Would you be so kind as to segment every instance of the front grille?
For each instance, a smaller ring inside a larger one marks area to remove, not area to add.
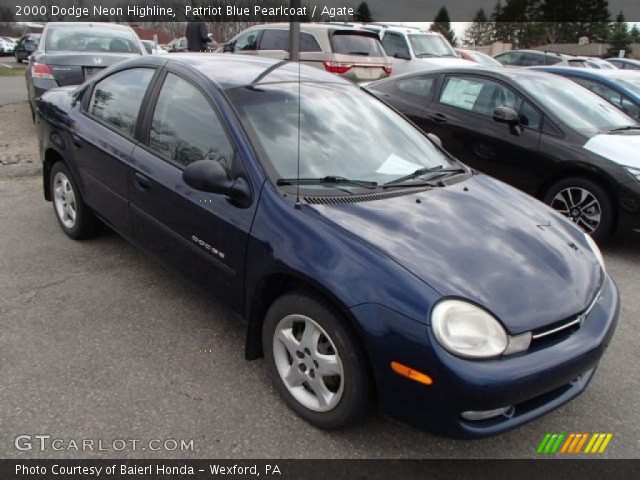
[[[595,305],[600,296],[600,291],[598,291],[594,298],[587,308],[582,312],[567,319],[536,329],[532,331],[532,341],[531,346],[535,348],[542,348],[559,342],[567,338],[580,329],[585,319],[589,314]]]
[[[430,190],[432,187],[426,187],[424,188],[419,188],[400,190],[370,194],[337,196],[330,197],[320,196],[310,196],[304,197],[305,202],[309,204],[331,205],[332,204],[344,204],[364,202],[398,197],[420,193]]]

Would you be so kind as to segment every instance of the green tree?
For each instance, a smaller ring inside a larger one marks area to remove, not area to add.
[[[472,24],[466,29],[464,39],[466,43],[476,46],[479,45],[488,45],[491,43],[492,31],[491,25],[485,13],[483,8],[480,8],[474,16]]]
[[[608,4],[608,0],[581,0],[577,6],[575,21],[573,23],[573,28],[577,37],[588,37],[591,42],[603,42],[607,40],[609,33],[609,24],[611,17]]]
[[[362,1],[357,7],[353,17],[353,21],[360,22],[366,23],[374,21],[368,5],[366,1]]]
[[[451,26],[450,18],[447,9],[443,5],[440,9],[436,15],[430,27],[430,30],[438,32],[445,36],[449,41],[454,46],[456,41],[455,34]]]
[[[625,55],[629,55],[632,51],[630,46],[632,39],[623,13],[621,10],[616,18],[615,22],[611,26],[611,32],[609,40],[610,47],[607,53],[610,56],[617,56],[621,50],[625,50]]]
[[[637,25],[634,24],[630,32],[631,39],[633,43],[637,43],[640,42],[640,29],[638,29]]]

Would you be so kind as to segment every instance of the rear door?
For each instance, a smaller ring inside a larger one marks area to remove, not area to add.
[[[211,92],[199,87],[180,66],[172,66],[155,90],[146,113],[144,140],[133,152],[133,174],[130,179],[131,207],[134,223],[134,238],[143,248],[236,311],[243,312],[244,263],[249,233],[257,202],[248,207],[236,206],[224,196],[199,191],[192,188],[183,181],[183,170],[196,160],[209,160],[222,163],[231,178],[245,175],[243,164],[213,101]]]
[[[459,159],[478,170],[503,180],[526,191],[530,191],[535,180],[551,168],[546,159],[541,156],[538,150],[543,116],[541,112],[510,87],[497,80],[476,75],[461,75],[447,75],[443,80],[439,93],[425,111],[425,122],[430,125],[426,128],[440,137],[444,147]],[[500,106],[514,108],[519,114],[521,123],[519,131],[512,128],[505,124],[494,121],[492,117],[495,109]]]
[[[408,78],[402,78],[392,79],[381,83],[379,86],[374,84],[371,88],[375,95],[401,112],[424,131],[430,132],[432,123],[429,118],[425,116],[425,109],[431,102],[436,91],[441,75],[437,74],[425,74],[418,76],[412,76]]]
[[[156,72],[155,68],[139,67],[116,72],[100,80],[93,88],[90,96],[84,99],[82,110],[74,109],[70,115],[74,123],[74,127],[70,144],[79,169],[85,201],[119,232],[126,236],[131,236],[131,222],[128,205],[129,197],[129,179],[131,172],[131,155],[136,142],[135,136],[140,110]]]
[[[373,32],[349,29],[345,30],[338,29],[329,31],[329,38],[332,52],[330,60],[337,65],[351,66],[342,76],[356,82],[367,82],[374,81],[387,76],[385,68],[392,66],[383,49],[377,34]]]

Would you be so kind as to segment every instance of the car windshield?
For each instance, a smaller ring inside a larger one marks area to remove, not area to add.
[[[638,125],[633,119],[596,94],[569,80],[556,76],[523,76],[517,78],[518,84],[540,103],[549,110],[562,122],[566,125],[577,130],[593,132],[607,131],[631,125]]]
[[[376,57],[384,57],[385,55],[379,40],[371,36],[358,33],[346,32],[339,31],[334,33],[332,38],[333,52],[338,54],[357,55]]]
[[[130,31],[122,29],[95,27],[78,27],[74,26],[73,28],[55,28],[50,30],[47,36],[46,45],[46,50],[50,52],[59,51],[88,52],[123,53],[141,53],[134,34]]]
[[[269,169],[279,178],[298,178],[298,127],[300,118],[300,167],[299,178],[339,177],[382,184],[412,173],[421,168],[444,168],[452,166],[452,162],[421,133],[392,109],[355,87],[335,84],[302,83],[300,87],[300,117],[298,115],[298,83],[281,83],[277,84],[237,88],[227,93],[239,112],[243,122],[264,152]]]
[[[439,57],[447,56],[456,57],[457,55],[449,43],[440,35],[414,34],[407,35],[408,36],[416,57],[438,56]]]

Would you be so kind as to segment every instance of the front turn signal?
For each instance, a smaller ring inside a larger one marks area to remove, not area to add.
[[[433,381],[431,377],[426,374],[413,369],[398,362],[392,361],[391,366],[392,370],[400,375],[420,383],[427,385],[432,385]]]

